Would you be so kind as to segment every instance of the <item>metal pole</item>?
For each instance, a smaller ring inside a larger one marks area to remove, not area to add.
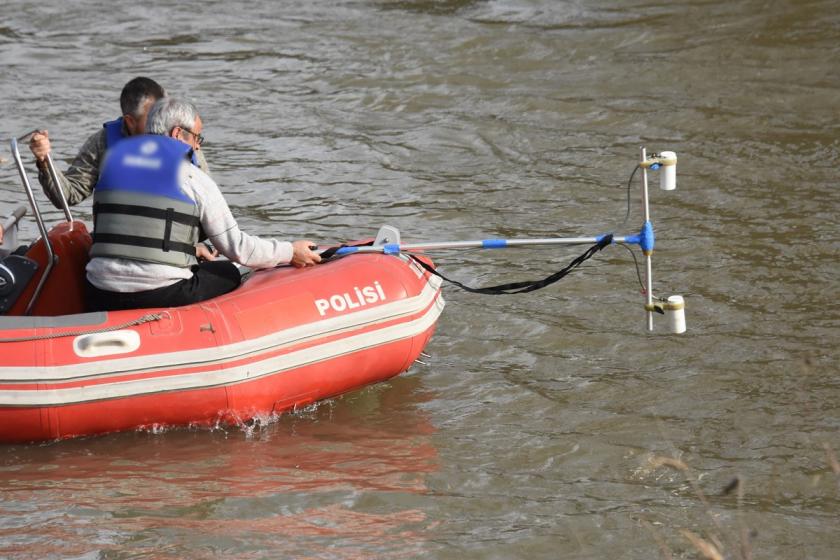
[[[345,255],[355,253],[397,253],[405,251],[414,251],[446,249],[482,248],[497,249],[521,246],[552,245],[576,245],[593,244],[599,242],[603,236],[591,237],[555,238],[515,239],[495,239],[460,241],[450,241],[424,242],[408,244],[389,244],[373,246],[357,246],[345,247],[337,251],[336,255]],[[625,242],[628,236],[613,236],[613,242]]]
[[[598,237],[572,237],[570,238],[545,238],[523,239],[495,239],[449,242],[425,242],[400,245],[401,250],[409,251],[414,250],[429,250],[434,249],[479,247],[486,248],[503,248],[515,246],[544,245],[569,245],[588,244],[597,243]]]
[[[72,229],[73,220],[62,186],[60,182],[51,157],[48,153],[46,159],[50,176],[58,191],[66,219],[66,221],[70,223],[70,228]]]
[[[483,240],[423,242],[408,244],[389,244],[369,246],[352,246],[344,247],[335,252],[337,256],[347,255],[357,253],[397,253],[405,251],[413,251],[476,248],[499,249],[521,246],[556,245],[586,245],[600,242],[604,236],[588,237],[550,238],[516,239],[489,239]],[[621,236],[613,234],[612,243],[622,243],[639,244],[640,234]],[[327,248],[318,252],[323,253]]]
[[[646,319],[648,331],[653,331],[652,295],[653,291],[651,251],[644,251],[645,257],[646,283]],[[648,184],[647,167],[642,165],[643,193],[643,200],[644,220],[647,224],[650,220]],[[643,164],[646,160],[646,150],[643,146],[641,149],[641,161]]]
[[[50,154],[48,152],[46,158],[49,176],[58,190],[63,209],[66,219],[70,224],[70,229],[72,230],[73,219],[65,196]],[[35,129],[17,138],[14,146],[16,150],[17,142],[22,142],[29,139],[33,134],[42,132],[38,129]]]
[[[12,137],[10,144],[13,156],[28,198],[32,207],[34,216],[46,248],[47,256],[47,265],[25,310],[24,314],[29,315],[33,306],[37,299],[56,261],[56,257],[51,244],[46,227],[44,223],[29,182],[19,153],[17,139]]]

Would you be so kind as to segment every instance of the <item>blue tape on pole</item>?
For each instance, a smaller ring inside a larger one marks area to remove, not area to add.
[[[390,255],[400,254],[401,250],[399,244],[392,243],[383,245],[383,253]]]
[[[651,221],[646,221],[644,224],[640,233],[640,240],[639,244],[643,252],[651,252],[654,247],[655,239],[653,227]]]
[[[600,243],[609,235],[613,235],[611,234],[601,234],[603,235],[596,236],[596,243]]]
[[[358,251],[358,247],[342,247],[337,250],[335,254],[337,256],[342,256],[352,254]]]
[[[625,243],[632,244],[640,244],[641,239],[641,235],[628,235],[626,236],[625,237]]]
[[[503,239],[488,239],[482,241],[482,248],[503,248],[507,247],[507,241]]]

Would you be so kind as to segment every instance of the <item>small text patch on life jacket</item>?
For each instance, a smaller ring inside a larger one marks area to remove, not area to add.
[[[151,158],[127,154],[123,158],[123,165],[131,167],[156,170],[160,169],[163,163],[161,159],[157,158]]]

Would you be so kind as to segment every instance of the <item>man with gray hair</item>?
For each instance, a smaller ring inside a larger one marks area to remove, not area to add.
[[[321,261],[310,240],[287,242],[248,235],[240,230],[217,184],[205,173],[189,162],[189,157],[201,150],[203,124],[193,104],[170,97],[158,100],[149,112],[146,130],[148,134],[124,140],[108,152],[94,194],[94,227],[91,259],[87,266],[87,304],[89,311],[178,306],[205,300],[232,291],[240,284],[240,274],[234,262],[257,269],[289,264],[301,268]],[[207,238],[227,260],[209,260],[198,263],[194,244]]]
[[[65,173],[56,169],[57,177],[69,205],[75,205],[83,201],[91,195],[96,184],[106,151],[122,139],[135,135],[144,133],[148,111],[157,100],[165,96],[165,90],[152,79],[144,77],[136,77],[125,84],[120,96],[122,116],[112,121],[104,123],[102,128],[88,138]],[[52,149],[48,130],[41,130],[32,135],[29,146],[35,158],[39,173],[39,181],[51,202],[58,208],[62,208],[59,186],[55,185],[48,172],[46,158]],[[198,154],[195,163],[208,173],[207,164],[202,155]]]

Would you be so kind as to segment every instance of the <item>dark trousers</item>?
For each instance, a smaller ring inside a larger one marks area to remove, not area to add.
[[[139,292],[112,292],[99,289],[86,281],[86,306],[88,311],[106,311],[115,310],[181,306],[206,300],[230,292],[240,285],[241,279],[239,270],[231,261],[220,260],[216,261],[207,261],[192,267],[193,276],[161,288]]]

